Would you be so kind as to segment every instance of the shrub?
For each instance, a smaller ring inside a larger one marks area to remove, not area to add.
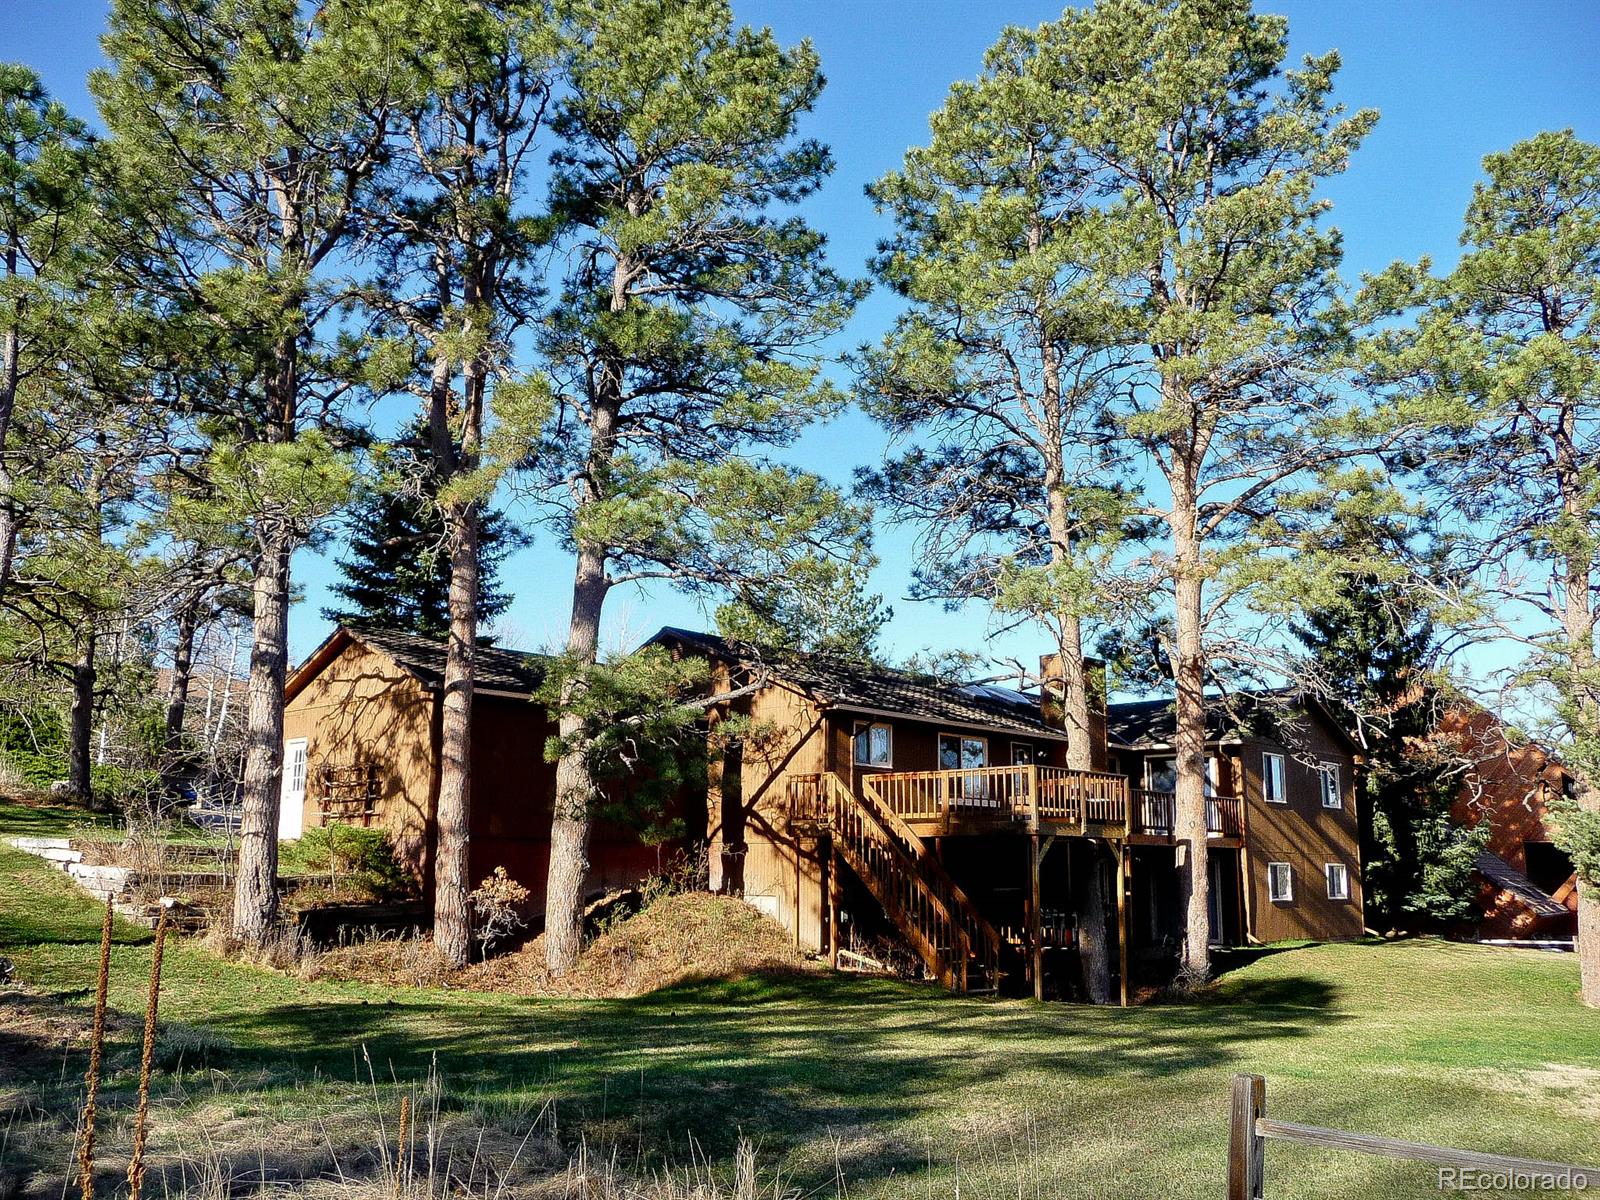
[[[527,928],[526,909],[531,896],[530,890],[509,876],[503,866],[497,866],[492,874],[468,895],[474,914],[474,934],[484,958]]]
[[[399,863],[387,831],[380,829],[334,824],[305,830],[301,838],[285,855],[285,868],[296,873],[325,874],[334,879],[344,875],[350,882],[366,888],[378,897],[402,896],[410,892],[411,880]]]

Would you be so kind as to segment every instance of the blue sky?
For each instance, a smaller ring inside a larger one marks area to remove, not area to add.
[[[1427,254],[1447,264],[1454,258],[1461,217],[1484,156],[1547,128],[1573,127],[1582,137],[1600,141],[1600,5],[1590,0],[1336,0],[1265,1],[1260,8],[1289,16],[1293,58],[1337,48],[1345,59],[1336,94],[1350,107],[1377,107],[1382,119],[1346,174],[1324,188],[1345,237],[1349,275]],[[1060,16],[1061,5],[1031,0],[732,0],[739,19],[772,28],[786,43],[811,38],[830,83],[804,131],[832,146],[838,170],[806,215],[829,235],[835,265],[858,274],[888,228],[863,195],[864,186],[898,164],[906,149],[926,139],[927,121],[953,80],[975,76],[984,50],[1007,24],[1036,24]],[[98,39],[107,7],[103,0],[0,0],[0,58],[26,62],[41,73],[50,89],[81,114],[92,115],[83,79],[99,61]],[[875,581],[896,609],[886,641],[900,656],[924,647],[979,649],[987,622],[983,611],[952,614],[904,599],[912,547],[909,533],[886,528],[879,533],[880,568]],[[560,641],[566,624],[571,564],[547,539],[507,561],[502,576],[517,598],[504,624],[513,643],[531,649]],[[854,467],[878,461],[884,436],[857,412],[809,433],[793,453],[795,461],[845,483]],[[659,587],[647,595],[619,592],[609,602],[608,645],[634,644],[663,623],[703,625],[707,619],[692,603]],[[297,578],[307,592],[291,618],[291,650],[297,658],[316,644],[328,629],[318,615],[332,571],[329,560],[306,552],[296,559]],[[880,291],[862,305],[840,348],[877,338],[895,313],[894,299]],[[1029,657],[1042,647],[1025,634],[1007,637],[1005,651]]]

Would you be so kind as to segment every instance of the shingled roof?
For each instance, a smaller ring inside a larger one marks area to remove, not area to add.
[[[1350,735],[1327,711],[1321,703],[1293,688],[1234,691],[1227,696],[1211,695],[1206,697],[1206,736],[1208,741],[1223,741],[1271,720],[1274,709],[1311,708],[1321,713],[1343,741],[1351,742]],[[1171,697],[1150,700],[1115,703],[1108,706],[1107,731],[1109,744],[1131,749],[1143,749],[1169,746],[1174,738],[1176,725],[1175,702]]]
[[[346,639],[358,642],[385,655],[431,690],[443,687],[447,640],[404,631],[365,626],[342,626],[296,670],[296,674],[335,648],[334,643]],[[545,655],[491,646],[477,648],[475,686],[479,690],[531,695],[542,683],[548,659]]]
[[[1541,917],[1567,916],[1569,909],[1538,887],[1521,871],[1487,849],[1479,849],[1476,858],[1476,869],[1494,885],[1513,895],[1535,915]]]
[[[660,643],[678,643],[691,651],[732,663],[763,663],[779,678],[825,707],[1026,735],[1033,738],[1066,741],[1066,732],[1043,722],[1036,695],[990,684],[951,683],[930,675],[862,664],[818,654],[769,653],[716,635],[664,626],[650,641]]]

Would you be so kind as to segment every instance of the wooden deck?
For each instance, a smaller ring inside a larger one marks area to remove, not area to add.
[[[1128,778],[1118,774],[1033,765],[932,771],[871,773],[858,776],[860,790],[922,837],[1015,831],[1160,843],[1174,840],[1176,802],[1174,793],[1131,789]],[[1208,836],[1227,842],[1243,837],[1242,801],[1236,796],[1207,797]],[[790,794],[796,820],[822,820],[821,794],[813,794],[802,786]]]

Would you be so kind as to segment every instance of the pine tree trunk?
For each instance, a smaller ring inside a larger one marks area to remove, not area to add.
[[[441,763],[438,808],[438,844],[435,872],[434,940],[443,957],[454,966],[465,966],[470,956],[471,921],[467,897],[470,890],[470,819],[472,714],[475,674],[479,572],[478,547],[478,515],[475,506],[452,504],[446,516],[451,538],[451,572],[449,596],[450,630],[445,666],[441,734]]]
[[[546,967],[557,978],[574,968],[581,948],[583,896],[588,870],[587,849],[591,827],[589,803],[595,789],[585,751],[571,742],[581,731],[581,719],[570,712],[564,696],[559,731],[568,748],[557,763],[555,804],[546,895]],[[584,543],[579,549],[574,585],[574,599],[566,651],[572,662],[581,667],[597,662],[600,621],[607,586],[604,554],[597,548]],[[569,688],[582,686],[581,680],[569,681]]]
[[[4,595],[11,577],[17,533],[13,491],[14,483],[6,451],[20,377],[19,301],[13,301],[11,318],[0,340],[0,598]],[[17,275],[19,263],[17,247],[13,244],[7,246],[3,261],[3,278],[12,279]]]
[[[171,679],[167,691],[162,770],[163,784],[166,791],[174,794],[181,783],[185,716],[191,683],[194,645],[198,629],[202,593],[197,589],[186,597],[178,613]]]
[[[1085,873],[1087,884],[1083,892],[1083,901],[1080,957],[1086,993],[1092,1004],[1109,1004],[1112,1000],[1110,954],[1110,922],[1104,898],[1104,857],[1098,842],[1086,841],[1086,860],[1089,868]]]
[[[1580,880],[1578,886],[1577,947],[1580,969],[1582,999],[1587,1006],[1600,1007],[1600,890]],[[1600,809],[1600,795],[1595,789],[1580,781],[1577,785],[1577,800],[1580,805],[1589,810]]]
[[[69,755],[68,788],[73,797],[82,802],[92,801],[92,749],[96,683],[96,633],[92,626],[86,629],[79,655],[73,666],[69,735]]]
[[[434,940],[445,960],[457,968],[468,964],[472,933],[469,904],[472,723],[480,578],[478,509],[475,503],[446,499],[445,520],[450,539],[449,632],[441,718],[441,761],[437,819],[438,837],[435,864]],[[459,458],[449,434],[447,414],[448,384],[436,368],[432,422],[435,462],[449,483],[476,465],[486,374],[481,362],[468,362],[463,383],[462,444]]]
[[[270,539],[258,558],[253,593],[253,633],[247,689],[246,744],[239,856],[232,925],[235,935],[257,944],[266,940],[277,919],[276,877],[283,740],[284,688],[287,666],[287,622],[290,594],[290,545],[281,533]]]
[[[1201,982],[1210,975],[1208,850],[1205,793],[1206,767],[1206,722],[1204,700],[1203,601],[1198,559],[1197,518],[1194,493],[1181,478],[1173,488],[1173,507],[1170,520],[1177,571],[1175,582],[1175,723],[1174,750],[1176,758],[1175,843],[1183,860],[1178,889],[1186,917],[1180,969],[1189,982]]]

